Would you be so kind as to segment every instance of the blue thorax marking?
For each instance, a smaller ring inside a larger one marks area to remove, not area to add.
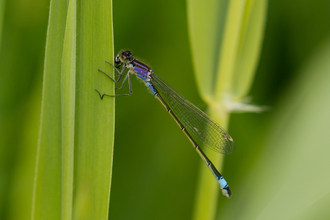
[[[146,78],[141,75],[138,75],[137,73],[137,77],[138,77],[144,81],[146,86],[149,88],[154,95],[158,92],[157,91],[153,85],[151,85],[153,84],[149,82],[147,78]]]
[[[135,75],[145,82],[147,82],[147,78],[139,74]]]
[[[148,82],[145,83],[146,85],[151,91],[154,95],[157,94],[157,91],[152,84],[148,81]]]
[[[145,82],[145,84],[151,91],[154,95],[158,92],[157,91],[153,85],[149,82],[150,78],[149,76],[149,72],[152,71],[148,66],[136,60],[135,59],[132,63],[133,67],[133,71],[136,73],[137,77],[138,77]]]

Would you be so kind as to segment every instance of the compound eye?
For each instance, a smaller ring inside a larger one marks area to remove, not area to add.
[[[122,55],[121,58],[122,61],[126,62],[128,58],[128,56],[124,55]]]

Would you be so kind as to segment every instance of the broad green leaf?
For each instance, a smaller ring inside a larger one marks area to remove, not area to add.
[[[114,93],[114,87],[112,81],[96,70],[101,69],[112,75],[113,68],[109,65],[104,60],[113,61],[113,55],[112,8],[112,2],[107,0],[102,1],[83,1],[79,2],[77,10],[77,82],[76,86],[77,92],[76,100],[75,147],[75,183],[76,188],[74,202],[74,219],[108,219],[108,215],[112,161],[114,134],[114,98],[110,98],[102,101],[95,89],[110,94]]]
[[[106,101],[101,101],[95,89],[103,90],[111,94],[112,84],[105,80],[103,75],[98,72],[99,67],[111,74],[111,68],[105,65],[104,60],[113,58],[112,10],[111,1],[103,1],[96,2],[58,1],[51,1],[46,48],[43,89],[42,107],[33,202],[32,219],[107,219],[109,202],[113,146],[114,118],[114,98]]]

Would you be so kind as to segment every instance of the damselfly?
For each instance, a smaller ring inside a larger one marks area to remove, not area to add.
[[[99,70],[116,83],[119,83],[126,70],[128,70],[126,75],[121,85],[117,89],[122,88],[125,82],[128,80],[129,88],[129,94],[120,94],[114,95],[102,94],[96,90],[99,94],[101,99],[105,96],[115,97],[122,96],[128,96],[132,95],[131,76],[133,74],[140,78],[161,103],[177,123],[181,129],[191,142],[198,153],[205,162],[220,185],[223,195],[229,198],[231,197],[231,191],[227,182],[204,153],[198,144],[200,144],[222,154],[230,154],[234,149],[234,142],[231,136],[219,125],[206,114],[187,100],[153,72],[151,68],[134,58],[131,51],[126,50],[117,55],[114,60],[115,65],[109,63],[116,71],[119,74],[117,79],[114,79],[104,72]]]

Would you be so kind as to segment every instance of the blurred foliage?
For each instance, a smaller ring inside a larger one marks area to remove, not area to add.
[[[2,41],[1,37],[2,38],[3,25],[4,15],[5,5],[6,1],[5,0],[1,0],[3,1],[0,1],[0,42]],[[0,50],[1,52],[1,48],[0,46]],[[0,45],[1,47],[1,43]]]
[[[259,60],[264,33],[267,11],[267,0],[238,1],[234,0],[224,1],[203,0],[203,2],[198,0],[188,0],[187,5],[188,23],[190,46],[197,85],[201,96],[208,106],[207,111],[212,118],[226,130],[228,129],[229,116],[231,112],[240,111],[260,112],[260,108],[250,104],[245,100],[254,78],[255,70]],[[193,219],[213,220],[218,210],[218,197],[220,188],[218,182],[214,179],[205,163],[201,159],[200,164],[200,171],[198,185],[196,191]],[[210,149],[204,149],[204,152],[221,173],[225,155],[221,154],[216,154]]]
[[[327,133],[329,129],[329,108],[328,104],[329,92],[326,83],[329,79],[330,69],[324,62],[329,55],[327,51],[330,32],[330,2],[325,0],[308,1],[304,0],[298,2],[279,0],[269,2],[264,42],[255,78],[250,94],[254,103],[271,106],[270,111],[260,114],[232,114],[228,129],[236,144],[235,152],[226,158],[223,171],[234,193],[230,200],[219,197],[219,219],[269,219],[274,213],[279,214],[286,206],[286,211],[281,215],[274,215],[277,219],[302,218],[313,219],[313,214],[327,218],[328,191],[323,187],[329,180],[329,175],[326,171],[328,151],[324,150],[330,143]],[[111,219],[191,219],[195,189],[197,183],[199,158],[184,135],[159,103],[148,92],[144,86],[133,79],[133,96],[117,98],[116,130],[113,179],[109,214]],[[0,63],[0,219],[30,219],[33,179],[39,122],[42,76],[49,1],[21,0],[9,0],[5,5],[2,36]],[[115,53],[122,49],[131,49],[137,57],[151,65],[155,72],[189,100],[205,111],[206,106],[198,96],[192,68],[188,37],[185,1],[128,1],[114,1]],[[301,100],[300,104],[294,101]]]

